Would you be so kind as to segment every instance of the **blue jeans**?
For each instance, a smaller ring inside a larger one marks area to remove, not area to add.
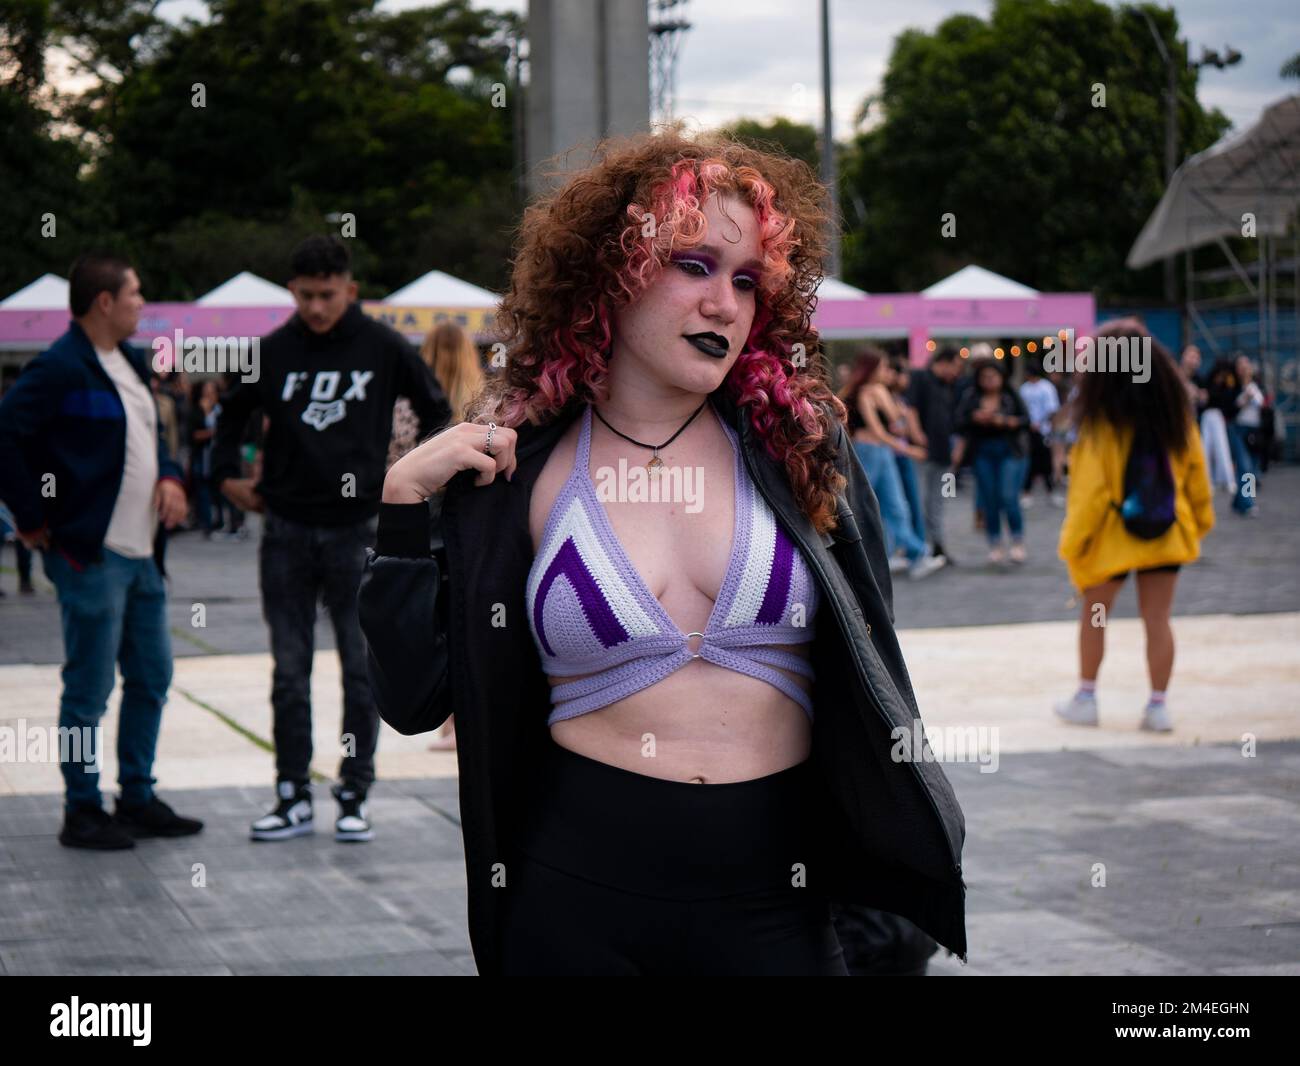
[[[926,541],[926,529],[923,504],[920,497],[919,484],[915,463],[912,457],[895,453],[894,457],[899,471],[901,485],[909,508],[912,530],[921,541]]]
[[[866,475],[877,497],[886,534],[888,554],[892,555],[900,545],[911,562],[925,555],[926,543],[913,529],[910,509],[897,465],[894,460],[894,451],[887,446],[855,442],[854,447]]]
[[[1234,512],[1243,513],[1253,509],[1256,498],[1245,494],[1246,475],[1251,475],[1252,492],[1258,492],[1258,471],[1254,456],[1245,442],[1250,428],[1230,422],[1227,427],[1229,444],[1234,465],[1236,469],[1236,491],[1232,505]]]
[[[172,676],[172,660],[164,581],[153,558],[131,559],[104,547],[102,561],[78,569],[55,548],[41,552],[45,573],[56,588],[60,605],[65,656],[59,727],[83,731],[79,735],[94,737],[115,682],[115,664],[120,666],[123,680],[117,743],[121,800],[130,806],[146,803],[154,796],[152,771],[162,711]],[[61,764],[68,808],[84,805],[102,806],[96,737],[79,752],[71,743]]]
[[[1027,462],[1025,458],[1015,456],[1008,440],[980,440],[976,445],[972,463],[976,481],[978,504],[985,517],[985,529],[990,546],[1001,542],[1001,517],[1005,515],[1013,540],[1020,541],[1023,535],[1023,523],[1019,500]]]

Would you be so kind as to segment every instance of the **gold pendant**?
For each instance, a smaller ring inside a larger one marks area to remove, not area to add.
[[[658,474],[664,465],[663,461],[656,455],[646,464],[646,469],[652,474]]]

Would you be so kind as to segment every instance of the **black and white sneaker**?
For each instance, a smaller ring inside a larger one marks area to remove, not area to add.
[[[332,789],[332,794],[338,803],[339,813],[336,823],[335,841],[358,842],[366,842],[373,839],[373,831],[368,820],[366,805],[366,792],[348,783],[336,784]]]
[[[275,809],[251,824],[250,839],[266,841],[281,840],[314,832],[311,789],[309,784],[297,785],[291,781],[280,781],[277,785],[279,801]]]

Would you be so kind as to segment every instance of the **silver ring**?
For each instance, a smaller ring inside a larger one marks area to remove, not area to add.
[[[691,636],[701,636],[702,640],[707,639],[705,634],[698,631],[693,631],[684,635],[688,641]],[[701,654],[699,651],[692,653],[692,659],[697,659],[701,658]]]
[[[495,453],[491,449],[492,442],[496,426],[495,422],[489,422],[487,435],[483,450],[489,457],[494,457]]]

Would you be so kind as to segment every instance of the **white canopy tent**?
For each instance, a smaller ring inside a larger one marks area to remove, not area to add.
[[[68,281],[55,275],[47,273],[9,296],[0,302],[0,310],[69,310],[69,285]]]
[[[1006,277],[972,264],[963,268],[921,291],[921,296],[934,299],[1006,299],[1031,298],[1039,295],[1038,291]]]
[[[385,299],[385,303],[399,307],[494,308],[500,300],[496,294],[437,270],[433,270],[390,294]]]
[[[817,293],[819,300],[854,300],[866,298],[869,294],[865,291],[849,285],[836,277],[827,276],[823,278],[818,288]]]
[[[206,307],[293,307],[295,302],[292,294],[288,289],[275,284],[247,271],[242,271],[216,287],[195,301],[196,305]]]

